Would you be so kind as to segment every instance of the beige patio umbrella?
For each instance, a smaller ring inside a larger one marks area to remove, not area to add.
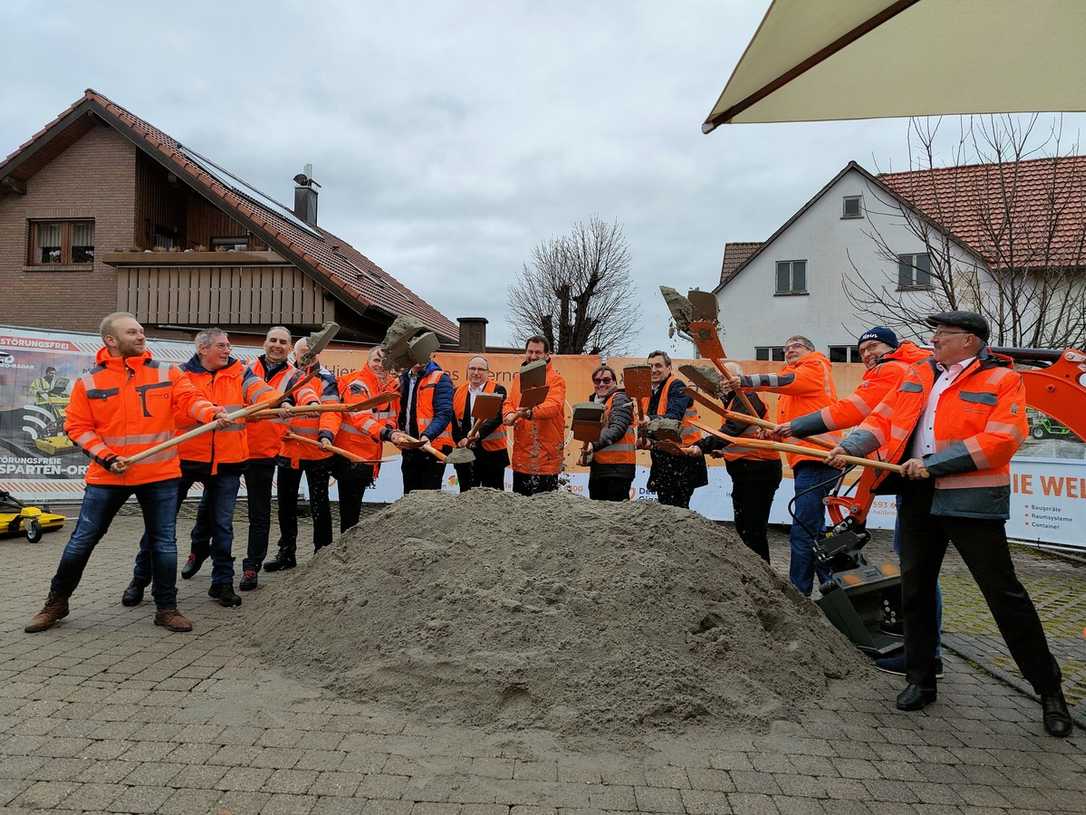
[[[786,0],[774,0],[702,128],[705,134],[725,123],[808,121],[946,114],[1086,110],[1086,59],[1082,52],[1086,32],[1086,0]]]

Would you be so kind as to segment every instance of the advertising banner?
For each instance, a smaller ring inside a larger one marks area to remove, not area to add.
[[[0,326],[0,488],[21,500],[37,502],[81,500],[87,458],[63,434],[65,410],[74,380],[94,366],[101,340],[94,334],[52,332]],[[1048,417],[1030,410],[1030,435],[1013,461],[1012,517],[1007,527],[1010,537],[1086,550],[1082,529],[1086,527],[1086,444]],[[709,484],[694,493],[691,508],[713,520],[732,520],[731,481],[721,460],[709,459]],[[574,403],[586,401],[592,392],[591,373],[602,363],[598,356],[553,356],[553,363],[566,381],[567,427]],[[393,459],[382,466],[379,480],[365,493],[366,502],[387,503],[403,495],[397,450],[386,444],[385,457]],[[588,469],[577,464],[580,445],[567,430],[564,467],[559,488],[587,497]],[[324,365],[340,376],[365,364],[365,349],[326,349],[321,358]],[[509,389],[524,358],[519,354],[487,354],[493,380]],[[180,364],[194,353],[191,342],[151,340],[148,344],[154,357]],[[790,524],[788,506],[794,495],[791,474],[785,467],[785,478],[775,496],[770,521]],[[867,521],[871,528],[892,528],[895,520],[894,498],[877,497]],[[464,382],[470,354],[441,352],[436,358],[457,386]],[[833,364],[838,394],[850,394],[863,376],[861,364]],[[652,501],[656,497],[646,489],[650,455],[640,451],[631,498]],[[740,364],[750,373],[779,371],[781,363],[744,361]],[[624,365],[645,363],[643,358],[612,358],[607,362],[621,376]],[[261,352],[258,347],[234,346],[234,355],[247,361]],[[444,490],[458,492],[455,470],[447,466]],[[720,419],[701,409],[701,420],[708,426],[719,426]],[[774,396],[764,396],[773,416]],[[506,488],[511,490],[511,472],[506,472]],[[690,360],[673,359],[675,369]],[[334,483],[331,498],[338,499]]]

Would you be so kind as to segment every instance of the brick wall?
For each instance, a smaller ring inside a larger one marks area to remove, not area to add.
[[[113,130],[100,123],[27,181],[25,195],[0,196],[0,323],[56,329],[96,330],[101,317],[117,308],[115,272],[101,261],[102,254],[133,245],[135,174],[135,148]],[[28,220],[32,218],[94,218],[96,262],[91,271],[27,271]]]

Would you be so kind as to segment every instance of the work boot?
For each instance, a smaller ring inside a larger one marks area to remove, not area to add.
[[[256,571],[252,569],[247,569],[243,571],[243,575],[238,587],[240,591],[250,591],[256,589],[258,586],[258,576]]]
[[[221,583],[219,584],[212,584],[208,591],[208,596],[216,600],[221,605],[227,608],[241,606],[242,600],[234,591],[231,583]]]
[[[69,614],[68,598],[55,593],[50,592],[42,609],[35,615],[24,629],[25,633],[37,633],[50,628]]]
[[[162,626],[173,632],[191,632],[193,628],[192,622],[182,614],[181,614],[177,608],[157,609],[154,619],[155,626]]]
[[[182,578],[186,580],[191,579],[194,575],[198,573],[207,557],[199,557],[191,552],[180,572]]]
[[[145,586],[134,578],[123,593],[121,602],[123,606],[130,607],[135,606],[141,603],[144,597]]]
[[[263,566],[264,571],[273,572],[295,568],[297,564],[295,554],[280,549],[275,559],[267,562]]]
[[[935,701],[937,697],[937,691],[935,687],[926,688],[919,685],[910,683],[897,697],[896,706],[898,710],[907,711],[916,711]]]
[[[1073,725],[1063,693],[1061,689],[1057,689],[1054,694],[1041,694],[1041,702],[1043,714],[1043,721],[1045,729],[1050,735],[1057,737],[1067,737],[1072,733]]]

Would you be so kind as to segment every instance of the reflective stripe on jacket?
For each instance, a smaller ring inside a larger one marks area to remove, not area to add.
[[[904,341],[896,349],[882,356],[876,364],[865,371],[862,381],[849,396],[838,400],[819,410],[791,420],[791,428],[793,437],[804,438],[834,430],[839,430],[852,427],[862,422],[880,402],[900,384],[910,365],[930,356],[930,352],[919,348],[911,341]]]
[[[637,426],[636,407],[634,401],[628,397],[623,389],[616,389],[607,398],[604,404],[603,427],[600,441],[593,445],[592,463],[603,465],[621,464],[634,465],[636,461],[636,446]],[[614,441],[609,441],[608,436],[618,434]],[[616,407],[616,396],[619,402]]]
[[[383,451],[382,432],[385,428],[394,427],[394,413],[383,405],[378,411],[370,410],[347,413],[324,413],[320,419],[320,431],[326,437],[330,435],[335,445],[368,460],[375,461],[380,459]],[[395,392],[394,381],[390,379],[383,387],[369,367],[340,376],[337,383],[339,400],[346,404],[356,404],[385,392]],[[375,464],[374,469],[375,477],[380,466]]]
[[[123,474],[116,474],[101,464],[111,456],[128,457],[173,437],[176,431],[175,413],[183,413],[199,421],[211,420],[215,411],[214,406],[200,396],[191,383],[184,379],[176,366],[152,359],[149,351],[138,357],[114,357],[103,347],[96,356],[97,365],[78,379],[73,387],[66,413],[65,432],[92,460],[85,475],[87,484],[131,486],[180,477],[179,456],[177,446],[129,466]]]
[[[277,416],[273,418],[250,421],[246,422],[246,436],[250,460],[273,458],[279,454],[283,438],[287,430],[288,420]],[[248,368],[254,376],[265,382],[271,387],[281,392],[297,369],[288,362],[269,379],[267,375],[264,357],[260,356],[249,364]]]
[[[316,402],[324,404],[339,402],[338,384],[334,374],[322,367],[316,376],[309,381],[295,404],[301,405]],[[317,460],[331,457],[331,453],[309,444],[283,439],[280,455],[288,460],[290,468],[299,469],[301,460]],[[319,438],[321,414],[291,416],[287,430],[297,435],[317,441]]]
[[[935,453],[924,456],[924,464],[934,481],[935,493],[931,510],[934,515],[1000,519],[1009,518],[1010,480],[1010,461],[1028,432],[1024,384],[1020,375],[1013,370],[1011,360],[984,349],[941,395],[934,416]],[[910,457],[910,441],[925,410],[932,387],[942,371],[931,358],[911,365],[899,386],[841,444],[852,454],[865,456],[878,450],[885,460],[900,462]]]
[[[519,419],[513,426],[513,445],[511,459],[512,471],[530,475],[556,475],[561,471],[564,461],[566,384],[564,378],[556,371],[552,362],[548,362],[546,381],[548,392],[544,401],[532,409],[532,419]],[[507,412],[515,410],[520,403],[521,391],[519,377],[515,377],[511,386],[506,408]]]

